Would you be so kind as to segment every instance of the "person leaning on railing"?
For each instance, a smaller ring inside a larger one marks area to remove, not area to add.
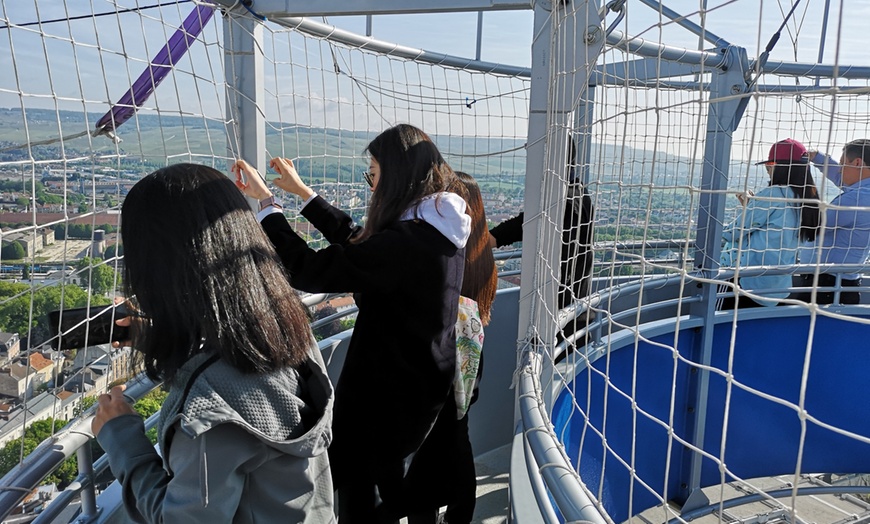
[[[148,376],[162,380],[170,388],[158,421],[159,455],[146,436],[142,419],[125,400],[121,386],[100,396],[92,428],[122,488],[123,503],[131,519],[137,522],[201,524],[267,522],[334,523],[332,486],[326,449],[331,439],[333,392],[303,306],[290,286],[280,260],[241,194],[225,175],[207,166],[177,163],[146,176],[131,189],[122,207],[121,233],[125,250],[125,282],[127,294],[148,322],[132,322],[132,347],[141,354]]]
[[[857,139],[846,144],[843,148],[839,163],[826,154],[815,150],[809,150],[809,161],[840,189],[842,193],[832,200],[826,211],[824,230],[820,232],[820,244],[817,240],[818,260],[820,264],[864,264],[870,254],[870,139]],[[843,274],[840,281],[842,287],[861,287],[861,274]],[[859,304],[860,292],[845,292],[840,292],[840,304]],[[819,274],[818,287],[832,287],[836,285],[836,276],[831,274]],[[820,304],[831,304],[834,300],[834,291],[817,292],[816,301]],[[813,287],[814,275],[801,275],[802,287]],[[810,293],[801,293],[798,298],[809,302]],[[817,260],[815,256],[803,263],[812,263]]]

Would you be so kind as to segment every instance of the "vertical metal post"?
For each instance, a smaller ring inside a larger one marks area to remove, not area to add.
[[[523,228],[522,276],[519,308],[518,339],[527,341],[536,346],[533,350],[552,354],[556,335],[557,293],[561,251],[562,228],[566,189],[565,179],[568,150],[568,131],[574,123],[574,108],[585,92],[591,72],[604,43],[604,35],[597,9],[587,0],[566,4],[541,1],[535,3],[534,33],[532,47],[532,66],[525,194],[525,221]],[[552,358],[544,358],[544,363],[552,363]],[[541,376],[547,377],[547,368]]]
[[[266,166],[265,116],[263,112],[265,98],[264,87],[263,27],[261,23],[239,7],[224,16],[224,52],[226,84],[226,113],[228,144],[228,155],[229,159],[242,158],[263,173]]]
[[[533,31],[528,129],[526,151],[526,174],[525,178],[523,238],[521,287],[519,308],[518,339],[522,340],[530,336],[533,324],[532,316],[535,290],[542,288],[545,284],[537,281],[535,273],[539,262],[539,252],[538,226],[542,203],[542,180],[541,171],[544,165],[545,153],[545,140],[547,132],[547,118],[551,52],[551,33],[550,10],[552,6],[547,2],[535,3]],[[552,259],[552,253],[547,258]]]
[[[819,48],[817,63],[821,64],[824,56],[825,43],[830,7],[830,0],[825,1],[824,13],[822,23]],[[820,77],[816,77],[814,84],[817,88],[820,84]]]
[[[475,59],[479,61],[481,58],[482,41],[483,19],[484,12],[479,10],[478,14],[477,25],[477,31],[476,48]]]
[[[372,26],[373,16],[371,15],[366,15],[366,33],[365,33],[367,37],[371,37],[372,35]]]
[[[90,442],[88,442],[79,447],[76,451],[79,475],[85,475],[86,477],[82,484],[82,489],[80,493],[81,512],[77,522],[88,522],[97,517],[98,513],[95,490],[94,479],[93,460]]]
[[[722,68],[712,72],[709,107],[703,164],[694,269],[697,275],[706,279],[715,278],[718,273],[721,250],[724,212],[733,134],[739,123],[745,104],[739,96],[746,92],[749,67],[745,49],[729,45],[725,50],[726,61]],[[702,299],[690,307],[690,315],[703,318],[703,324],[692,345],[690,359],[706,367],[711,361],[717,287],[715,283],[697,283],[696,293]],[[709,372],[702,368],[694,368],[689,383],[686,409],[691,442],[696,447],[703,448],[704,443],[709,381]],[[683,511],[706,505],[708,500],[700,489],[700,481],[703,457],[701,453],[689,450],[681,472],[681,487],[679,498],[683,503]]]
[[[592,146],[592,127],[594,116],[595,86],[590,85],[587,90],[585,96],[579,100],[579,106],[576,112],[574,139],[578,148],[576,162],[580,171],[580,176],[584,187],[588,187],[590,180],[591,154]]]

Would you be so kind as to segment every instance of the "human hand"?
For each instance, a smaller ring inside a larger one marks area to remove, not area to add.
[[[115,323],[118,326],[124,328],[130,328],[132,321],[132,317],[128,316],[116,320]],[[128,347],[132,346],[132,341],[128,339],[124,341],[112,341],[111,345],[114,348]]]
[[[272,196],[272,192],[268,188],[264,180],[254,168],[244,160],[240,159],[232,165],[231,170],[235,175],[235,185],[246,195],[257,200],[261,200]]]
[[[737,198],[741,205],[746,206],[748,202],[749,197],[753,196],[754,192],[752,190],[748,190],[745,192],[739,192],[736,194],[736,198]]]
[[[293,164],[292,160],[286,158],[276,157],[270,160],[269,166],[279,174],[280,178],[274,180],[274,184],[281,189],[288,192],[296,195],[303,199],[307,199],[314,193],[301,179]]]
[[[98,435],[104,425],[109,421],[119,416],[137,413],[127,401],[123,393],[126,388],[123,384],[112,388],[110,392],[105,394],[101,394],[98,398],[96,414],[92,422],[92,431],[95,437]]]
[[[138,314],[138,311],[129,300],[124,297],[117,296],[113,299],[116,308],[123,303],[126,309],[129,313],[128,315],[115,320],[115,324],[119,327],[124,328],[128,328],[132,325],[133,317],[142,316]],[[112,341],[111,344],[113,348],[128,347],[132,346],[132,341],[128,339],[121,341]],[[121,310],[116,309],[115,314],[118,315]]]

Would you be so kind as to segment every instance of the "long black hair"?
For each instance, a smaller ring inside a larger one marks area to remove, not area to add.
[[[423,197],[447,190],[455,175],[428,135],[418,128],[408,124],[400,124],[382,132],[364,150],[377,160],[380,167],[380,174],[376,190],[373,192],[363,233],[355,240],[361,240],[382,230],[390,224],[398,220],[404,211],[418,203]]]
[[[281,262],[240,192],[226,176],[210,167],[192,164],[177,164],[157,170],[139,181],[130,191],[123,204],[121,232],[125,251],[125,287],[148,321],[133,326],[133,345],[142,355],[148,375],[171,382],[178,369],[196,353],[216,351],[224,361],[245,372],[265,372],[303,363],[310,348],[311,336],[305,310],[286,278]]]
[[[799,239],[806,241],[814,241],[820,224],[819,195],[808,163],[794,163],[790,160],[775,163],[771,176],[771,185],[789,186],[796,198],[801,200],[800,207],[801,220],[800,224]]]

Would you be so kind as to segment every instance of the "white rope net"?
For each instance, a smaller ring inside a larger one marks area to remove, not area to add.
[[[148,98],[135,94],[123,104],[117,102],[150,64],[158,64],[161,50],[181,26],[187,27],[200,3],[167,1],[150,4],[109,0],[85,3],[66,0],[54,3],[0,0],[0,64],[6,73],[0,81],[0,293],[0,393],[0,450],[4,473],[25,458],[39,440],[54,433],[116,383],[122,383],[133,374],[130,349],[115,350],[86,338],[78,348],[58,352],[57,327],[67,339],[112,315],[97,308],[122,293],[123,255],[119,245],[119,213],[125,194],[139,178],[160,167],[177,162],[199,162],[226,171],[235,156],[227,147],[237,132],[237,115],[227,114],[223,24],[230,23],[217,12],[210,21],[201,16],[202,33],[191,34],[188,53],[172,60],[171,70]],[[420,63],[312,37],[268,21],[262,38],[265,72],[265,103],[257,109],[266,116],[266,155],[292,158],[304,179],[320,194],[362,220],[371,194],[361,175],[369,166],[363,149],[382,130],[401,121],[415,124],[432,135],[450,164],[473,175],[483,188],[492,219],[501,220],[522,209],[529,80],[514,76],[490,74]],[[316,247],[324,243],[316,231],[301,222],[292,199],[287,198],[287,214]],[[125,123],[118,115],[108,119],[110,135],[94,133],[98,121],[112,108],[137,109]],[[20,438],[25,430],[44,418],[53,421],[35,438]],[[55,476],[63,486],[76,475],[72,470]],[[46,316],[54,310],[64,310],[53,327]],[[76,318],[69,309],[94,307]]]
[[[5,2],[0,2],[2,66],[6,72],[0,82],[1,127],[0,138],[0,268],[0,336],[3,340],[0,395],[4,398],[4,415],[0,425],[3,473],[9,471],[41,441],[95,402],[97,395],[133,376],[130,348],[114,349],[107,342],[113,319],[111,311],[102,310],[121,292],[122,248],[119,244],[120,205],[129,188],[143,175],[171,162],[196,162],[223,167],[226,161],[226,130],[222,113],[223,71],[219,25],[202,20],[204,27],[187,54],[174,60],[172,72],[151,97],[135,95],[138,109],[126,123],[116,115],[100,135],[96,125],[147,68],[192,11],[194,4],[168,2],[143,5],[126,2]],[[75,467],[64,466],[47,479],[63,487],[75,477]],[[74,347],[59,343],[59,336],[71,338],[82,335]],[[95,330],[102,324],[104,340],[94,340]],[[119,102],[115,109],[133,109],[131,102]]]
[[[767,186],[763,161],[772,142],[790,137],[839,159],[843,143],[870,135],[867,74],[846,78],[846,65],[860,65],[860,7],[853,16],[831,1],[823,62],[841,68],[835,80],[810,74],[761,74],[731,142],[727,186],[717,191],[702,189],[711,104],[706,85],[711,81],[710,66],[672,78],[659,69],[639,87],[630,76],[606,78],[583,98],[592,106],[590,124],[568,123],[576,149],[570,168],[553,173],[562,187],[543,192],[543,213],[525,216],[559,245],[537,245],[542,253],[566,250],[569,261],[542,260],[540,267],[557,282],[576,271],[578,254],[591,249],[595,280],[588,291],[568,283],[560,296],[545,297],[545,322],[536,332],[559,331],[556,342],[575,338],[575,350],[551,357],[543,389],[556,388],[552,421],[587,490],[614,519],[662,522],[680,516],[666,503],[700,486],[711,501],[778,488],[856,482],[851,471],[817,469],[819,434],[849,450],[870,442],[862,424],[845,421],[870,419],[861,403],[861,362],[827,336],[861,336],[868,323],[862,309],[786,300],[792,308],[734,308],[748,318],[771,316],[770,329],[752,331],[731,312],[703,313],[700,289],[722,283],[693,269],[700,204],[723,193],[724,211],[713,218],[725,229],[741,209],[733,194]],[[123,260],[116,255],[118,209],[127,189],[145,173],[174,162],[199,162],[225,170],[234,156],[227,148],[235,116],[226,114],[223,34],[219,15],[206,25],[160,86],[115,133],[122,141],[92,134],[98,121],[129,88],[195,7],[190,1],[157,6],[107,1],[84,3],[0,0],[0,66],[6,73],[0,80],[0,326],[9,371],[0,370],[0,393],[8,398],[8,423],[0,423],[0,446],[8,445],[36,420],[51,417],[54,432],[96,395],[129,375],[129,352],[83,346],[75,355],[43,348],[52,341],[44,315],[53,310],[109,303],[118,289]],[[496,224],[523,209],[530,83],[527,79],[428,64],[316,38],[268,21],[264,29],[266,155],[290,157],[313,189],[362,221],[370,194],[361,175],[368,166],[363,151],[371,138],[390,125],[409,121],[431,134],[453,168],[473,174],[482,187],[489,219]],[[787,2],[720,1],[697,13],[697,2],[676,5],[688,19],[742,46],[755,58],[791,7]],[[780,499],[765,494],[757,504],[783,522],[831,522],[868,511],[865,505],[823,494],[799,498],[796,491]],[[806,2],[789,18],[772,59],[816,63],[824,2]],[[625,20],[615,28],[653,43],[698,50],[698,36],[687,33],[663,13],[629,1]],[[870,212],[866,207],[838,204],[836,186],[813,170],[822,200],[818,246],[835,233],[827,226],[847,214]],[[764,476],[747,476],[737,455],[752,446],[774,453],[784,446],[794,459],[787,470]],[[583,236],[563,236],[565,193],[582,209],[584,191],[593,207],[591,246],[579,249]],[[720,292],[750,299],[774,296],[770,290],[739,283],[740,271],[749,276],[788,274],[788,269],[735,264],[738,282]],[[743,432],[754,409],[760,429],[772,413],[790,432],[746,443]],[[820,404],[819,376],[834,378],[845,393],[839,405]],[[709,518],[721,522],[763,511],[746,504],[738,509],[719,508]],[[607,48],[596,63],[602,67],[638,58],[621,48]],[[691,457],[698,457],[715,482],[690,478]],[[713,392],[705,405],[697,405],[698,377],[707,377]],[[580,308],[578,327],[567,323],[558,300]],[[560,122],[548,130],[548,152],[552,155],[566,126]],[[788,194],[755,199],[781,209],[796,204]],[[822,273],[819,251],[809,248],[804,271]],[[15,465],[32,449],[21,439],[7,452]],[[753,357],[778,344],[791,352],[766,361]],[[703,446],[691,422],[702,412],[708,417]],[[693,336],[716,325],[710,352]],[[752,250],[752,244],[737,242],[738,255]],[[852,235],[844,245],[860,248],[860,239]],[[298,220],[290,200],[289,218]],[[794,86],[813,88],[797,94]],[[794,225],[781,230],[796,235]]]
[[[868,71],[847,67],[867,64],[856,50],[858,28],[842,3],[830,6],[821,60],[819,34],[826,2],[805,2],[788,18],[765,72],[749,86],[749,102],[735,131],[718,133],[713,107],[722,111],[746,89],[745,80],[754,79],[753,62],[792,7],[792,2],[719,2],[699,12],[697,3],[665,2],[687,20],[748,50],[749,68],[717,98],[708,89],[719,75],[710,64],[675,74],[677,63],[653,57],[643,66],[626,45],[605,48],[594,67],[599,71],[636,60],[632,75],[609,74],[569,105],[578,113],[594,104],[588,126],[575,114],[570,130],[579,153],[561,179],[558,190],[544,191],[539,232],[554,231],[537,247],[542,259],[536,269],[559,283],[559,294],[570,294],[569,310],[558,310],[559,297],[539,297],[545,321],[530,328],[530,342],[549,332],[545,324],[560,326],[545,365],[542,391],[554,390],[552,418],[556,432],[587,491],[609,518],[642,522],[689,521],[677,508],[689,498],[686,510],[710,505],[711,511],[695,522],[749,522],[765,513],[770,522],[832,522],[867,513],[866,505],[854,498],[829,493],[860,483],[870,464],[856,461],[841,471],[837,447],[866,454],[870,428],[853,422],[868,415],[862,406],[842,410],[834,406],[864,391],[852,370],[870,317],[862,306],[827,305],[823,294],[848,304],[851,289],[811,278],[825,273],[847,280],[860,277],[870,249],[870,192],[861,193],[854,179],[831,180],[804,158],[818,190],[819,227],[815,243],[799,238],[801,200],[789,186],[771,186],[764,162],[773,143],[790,137],[839,161],[845,143],[868,136]],[[580,173],[594,209],[591,251],[594,262],[589,296],[575,285],[580,272],[566,275],[563,258],[558,265],[546,254],[566,250],[562,199],[571,207],[571,171]],[[615,28],[652,44],[725,54],[724,46],[704,42],[656,9],[628,3],[625,19]],[[697,271],[696,246],[703,221],[699,206],[723,205],[707,228],[716,233],[716,262],[731,249],[732,259],[721,258],[722,273]],[[837,74],[818,77],[808,68],[790,68],[779,61],[833,64]],[[557,80],[574,72],[557,70],[549,94],[557,99],[576,87]],[[547,136],[551,156],[565,132],[556,114]],[[731,160],[711,170],[716,148]],[[743,495],[760,496],[732,507],[722,502]],[[705,288],[720,296],[706,311]],[[725,182],[717,189],[705,183],[721,174]],[[735,196],[752,191],[745,208]],[[793,281],[793,274],[809,274],[809,281]],[[553,18],[554,32],[567,21]],[[608,12],[605,27],[616,15]],[[822,488],[810,494],[802,488]]]

